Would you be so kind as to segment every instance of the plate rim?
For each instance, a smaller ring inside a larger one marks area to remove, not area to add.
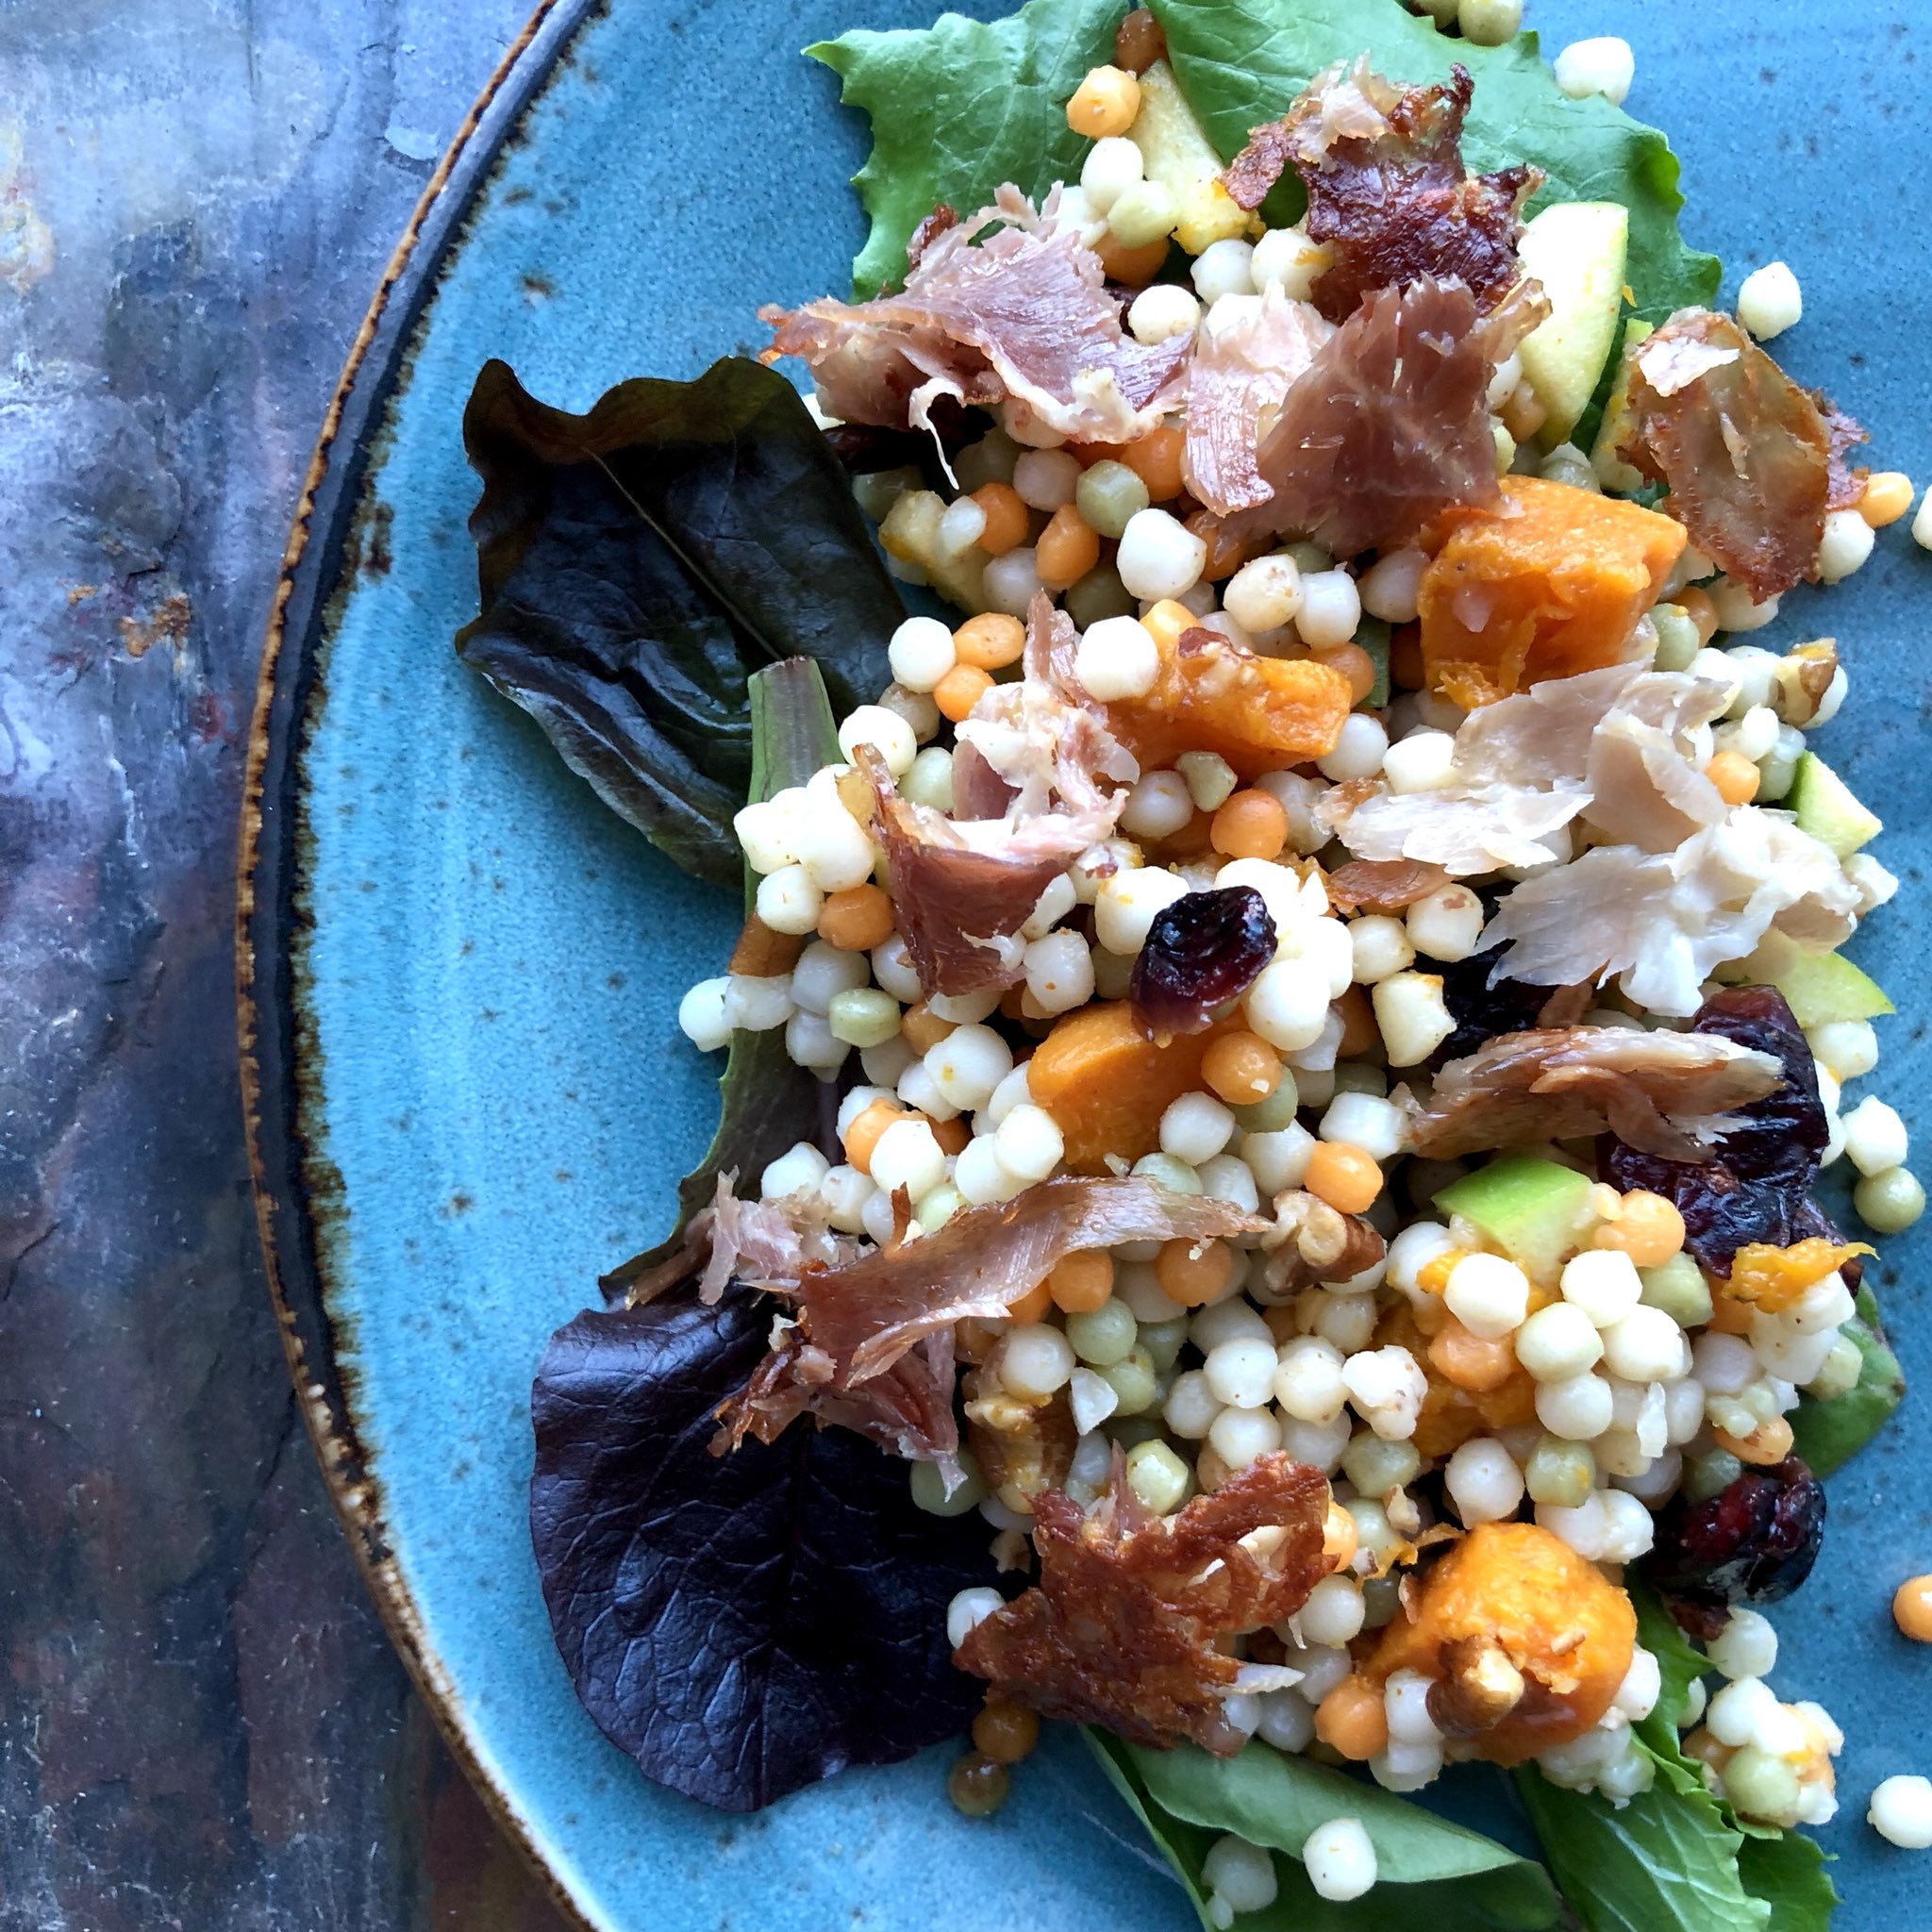
[[[355,331],[310,453],[270,596],[247,734],[238,835],[233,940],[241,1102],[252,1198],[266,1282],[297,1406],[339,1524],[389,1639],[450,1751],[485,1807],[565,1920],[584,1932],[611,1932],[560,1876],[529,1820],[479,1751],[460,1696],[428,1640],[421,1611],[391,1551],[384,1497],[359,1442],[325,1295],[328,1266],[318,1228],[341,1213],[334,1167],[303,1130],[308,1024],[296,1008],[290,940],[307,917],[295,901],[301,875],[300,731],[385,412],[403,377],[419,325],[479,192],[582,29],[608,12],[615,0],[538,0],[475,97],[425,183]]]

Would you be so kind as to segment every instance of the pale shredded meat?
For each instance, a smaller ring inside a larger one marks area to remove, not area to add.
[[[1684,523],[1691,543],[1760,603],[1814,575],[1826,510],[1840,498],[1856,502],[1857,490],[1842,464],[1843,452],[1863,435],[1855,423],[1791,381],[1734,320],[1705,308],[1682,309],[1630,352],[1630,430],[1618,453],[1644,476],[1668,486],[1663,508]]]
[[[1720,965],[1748,957],[1774,928],[1807,950],[1829,950],[1848,937],[1856,922],[1858,896],[1831,852],[1779,814],[1742,806],[1668,854],[1646,854],[1632,846],[1599,846],[1520,884],[1504,899],[1480,939],[1482,948],[1507,945],[1497,969],[1515,980],[1544,985],[1599,984],[1614,974],[1635,1004],[1653,1013],[1680,1017],[1697,1011],[1702,985]]]
[[[1465,175],[1458,141],[1474,91],[1470,75],[1457,64],[1449,83],[1399,88],[1371,70],[1365,56],[1345,71],[1338,66],[1316,79],[1279,123],[1252,131],[1249,143],[1223,175],[1229,193],[1242,208],[1257,208],[1287,166],[1296,167],[1307,192],[1306,229],[1311,239],[1331,248],[1333,263],[1313,286],[1314,305],[1330,320],[1342,321],[1373,291],[1406,287],[1419,279],[1460,280],[1486,309],[1500,301],[1519,278],[1520,209],[1542,179],[1540,170],[1524,164],[1476,177]]]
[[[1409,1116],[1415,1152],[1438,1159],[1532,1142],[1593,1137],[1608,1128],[1628,1145],[1678,1160],[1707,1160],[1709,1139],[1724,1129],[1726,1111],[1764,1097],[1785,1083],[1781,1064],[1774,1056],[1745,1048],[1719,1036],[1617,1027],[1570,1026],[1500,1035],[1468,1058],[1451,1061],[1440,1070],[1430,1100]]]
[[[1331,1566],[1323,1547],[1329,1487],[1320,1472],[1277,1453],[1260,1457],[1168,1519],[1151,1515],[1129,1490],[1117,1450],[1113,1483],[1090,1515],[1061,1491],[1047,1491],[1033,1505],[1041,1582],[974,1626],[954,1656],[960,1668],[990,1680],[997,1694],[1055,1717],[1099,1724],[1133,1742],[1165,1746],[1188,1740],[1217,1755],[1233,1755],[1247,1739],[1224,1715],[1224,1699],[1241,1683],[1243,1667],[1224,1646],[1232,1635],[1262,1629],[1293,1614]]]
[[[1187,377],[1184,474],[1190,491],[1205,508],[1222,517],[1266,503],[1273,491],[1257,468],[1257,447],[1290,390],[1334,331],[1310,305],[1291,300],[1273,286],[1239,308],[1224,301],[1215,304],[1198,338]]]
[[[1495,368],[1548,313],[1548,303],[1535,283],[1523,283],[1488,315],[1464,283],[1422,277],[1403,288],[1375,291],[1317,351],[1308,368],[1291,387],[1257,450],[1255,469],[1271,492],[1267,501],[1223,521],[1229,535],[1304,532],[1340,557],[1401,543],[1451,505],[1485,506],[1498,497],[1486,390]]]
[[[1120,302],[1107,290],[1104,269],[1074,224],[1060,221],[1058,189],[1039,210],[1010,184],[1000,188],[995,205],[952,225],[924,224],[904,290],[855,305],[827,297],[790,311],[773,306],[758,311],[775,334],[763,360],[796,355],[808,363],[824,409],[843,422],[929,427],[933,406],[941,397],[988,408],[1012,397],[1036,420],[1065,437],[1126,442],[1151,430],[1179,393],[1179,377],[1191,343],[1186,335],[1149,347],[1124,333]]]
[[[810,1340],[834,1358],[843,1381],[853,1385],[881,1373],[923,1337],[961,1320],[999,1318],[1072,1252],[1144,1240],[1206,1240],[1263,1232],[1269,1224],[1214,1197],[1174,1194],[1142,1176],[1057,1180],[1031,1185],[1011,1199],[961,1210],[937,1230],[895,1249],[869,1252],[841,1267],[808,1273],[799,1284],[803,1319]]]
[[[1353,859],[1326,876],[1327,896],[1332,908],[1349,918],[1363,913],[1392,914],[1428,896],[1449,882],[1449,873],[1441,865],[1404,858],[1389,859]]]
[[[679,1246],[652,1269],[623,1280],[625,1306],[641,1307],[678,1283],[697,1276],[701,1302],[714,1305],[733,1278],[775,1291],[792,1287],[808,1269],[843,1266],[861,1252],[857,1242],[831,1231],[824,1206],[816,1197],[768,1201],[741,1199],[734,1192],[735,1173],[720,1174],[712,1202],[689,1219]]]

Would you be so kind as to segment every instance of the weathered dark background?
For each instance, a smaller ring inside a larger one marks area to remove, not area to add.
[[[232,859],[242,751],[268,591],[314,433],[358,320],[435,158],[518,28],[529,0],[0,0],[0,1924],[8,1932],[550,1929],[558,1924],[443,1754],[369,1606],[296,1419],[260,1274],[239,1127],[230,953]]]

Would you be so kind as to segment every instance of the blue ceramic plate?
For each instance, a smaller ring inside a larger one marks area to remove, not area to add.
[[[564,771],[529,722],[458,664],[449,641],[475,606],[459,412],[480,362],[506,356],[536,394],[573,410],[630,374],[692,375],[718,355],[758,347],[757,304],[842,291],[862,224],[846,184],[865,146],[829,75],[794,50],[851,25],[923,25],[930,0],[617,0],[606,9],[561,0],[541,10],[438,175],[383,287],[322,443],[264,665],[244,846],[241,947],[243,1032],[262,1219],[297,1383],[341,1510],[392,1632],[480,1786],[583,1923],[611,1932],[1032,1924],[1183,1932],[1192,1912],[1077,1748],[1047,1748],[993,1823],[964,1823],[943,1802],[944,1751],[891,1770],[858,1772],[747,1820],[714,1815],[646,1784],[582,1715],[552,1646],[526,1539],[529,1380],[547,1333],[594,1298],[596,1274],[666,1231],[674,1183],[709,1134],[714,1075],[675,1028],[679,990],[714,968],[735,927],[734,904],[679,876]],[[1879,462],[1932,475],[1927,247],[1904,194],[1929,31],[1913,0],[1858,0],[1832,9],[1744,0],[1531,0],[1547,46],[1614,26],[1638,50],[1633,111],[1670,129],[1685,162],[1689,236],[1740,266],[1783,255],[1803,278],[1807,315],[1778,353],[1874,428]],[[1893,1770],[1932,1770],[1923,1720],[1932,1656],[1895,1638],[1885,1610],[1895,1579],[1932,1567],[1924,1412],[1909,1406],[1892,1434],[1835,1481],[1825,1561],[1781,1624],[1785,1693],[1818,1696],[1844,1721],[1843,1819],[1825,1834],[1857,1932],[1923,1924],[1924,1878],[1859,1822],[1871,1786]],[[1768,642],[1835,629],[1854,680],[1828,750],[1893,825],[1879,848],[1908,891],[1857,949],[1903,1004],[1932,992],[1915,941],[1927,783],[1922,596],[1929,562],[1897,525],[1829,610],[1801,591]],[[1913,1012],[1889,1024],[1877,1087],[1913,1115],[1932,1058]],[[1932,1364],[1908,1282],[1922,1244],[1903,1241],[1877,1269],[1908,1370]],[[1496,1788],[1475,1785],[1458,1802],[1491,1830],[1520,1836]]]

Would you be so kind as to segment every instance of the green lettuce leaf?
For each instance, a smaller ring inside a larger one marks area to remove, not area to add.
[[[477,549],[481,613],[456,639],[459,655],[540,724],[559,755],[610,806],[688,872],[730,888],[739,884],[741,861],[730,823],[752,781],[753,726],[746,681],[757,669],[796,655],[817,659],[841,715],[887,683],[886,641],[905,612],[852,497],[849,481],[796,392],[781,376],[744,358],[727,358],[691,382],[639,378],[614,387],[581,417],[536,402],[501,360],[483,367],[464,413],[465,448],[485,487],[470,524]]]
[[[1771,1910],[1766,1932],[1826,1932],[1834,1907],[1840,1902],[1826,1870],[1827,1858],[1815,1840],[1799,1832],[1786,1831],[1767,1837],[1748,1836],[1739,1854],[1740,1873],[1747,1891],[1765,1902]]]
[[[854,299],[864,300],[901,283],[907,271],[906,245],[916,225],[941,202],[967,215],[991,203],[999,185],[1011,180],[1037,196],[1056,179],[1076,180],[1090,142],[1068,128],[1064,105],[1089,69],[1110,58],[1124,0],[1032,0],[1014,15],[987,25],[946,12],[929,28],[852,32],[804,50],[841,75],[842,102],[869,113],[874,149],[854,182],[872,223],[867,241],[854,265]]]
[[[1857,1297],[1857,1314],[1840,1331],[1857,1345],[1863,1361],[1857,1384],[1841,1395],[1824,1399],[1803,1396],[1791,1418],[1796,1454],[1821,1477],[1838,1470],[1876,1434],[1901,1401],[1906,1384],[1899,1361],[1885,1341],[1875,1298],[1869,1287],[1861,1287]]]
[[[677,1223],[666,1240],[601,1278],[600,1286],[611,1301],[622,1300],[637,1278],[658,1268],[681,1250],[690,1219],[714,1198],[718,1177],[726,1171],[752,1177],[800,1140],[817,1138],[824,1097],[830,1090],[789,1057],[783,1027],[758,1032],[734,1031],[720,1083],[721,1108],[719,1124],[703,1159],[679,1182]],[[765,801],[790,787],[800,785],[840,756],[834,718],[819,665],[796,657],[753,674],[747,682],[754,750],[748,801]],[[755,897],[757,879],[743,867],[747,912]]]
[[[1408,83],[1446,79],[1454,63],[1466,65],[1476,83],[1463,143],[1465,161],[1476,173],[1529,160],[1547,176],[1531,208],[1553,201],[1605,200],[1625,204],[1631,215],[1627,277],[1640,315],[1659,320],[1676,308],[1715,298],[1721,273],[1716,258],[1687,249],[1677,229],[1679,165],[1664,136],[1595,94],[1578,102],[1561,94],[1531,32],[1493,48],[1446,37],[1394,0],[1148,0],[1167,37],[1169,55],[1187,97],[1224,159],[1240,150],[1252,128],[1279,117],[1308,81],[1329,65],[1365,51],[1389,78]],[[1292,220],[1302,200],[1291,177],[1279,188],[1270,216]]]
[[[1542,1867],[1374,1786],[1256,1740],[1232,1758],[1219,1758],[1190,1745],[1153,1751],[1090,1728],[1089,1746],[1175,1870],[1207,1924],[1203,1860],[1217,1838],[1229,1831],[1274,1851],[1279,1893],[1272,1907],[1236,1917],[1237,1932],[1361,1932],[1413,1924],[1425,1914],[1430,1932],[1539,1932],[1560,1923],[1561,1905]],[[1343,1904],[1322,1900],[1309,1884],[1299,1859],[1301,1845],[1316,1826],[1344,1815],[1360,1820],[1376,1849],[1377,1886],[1362,1899]]]

